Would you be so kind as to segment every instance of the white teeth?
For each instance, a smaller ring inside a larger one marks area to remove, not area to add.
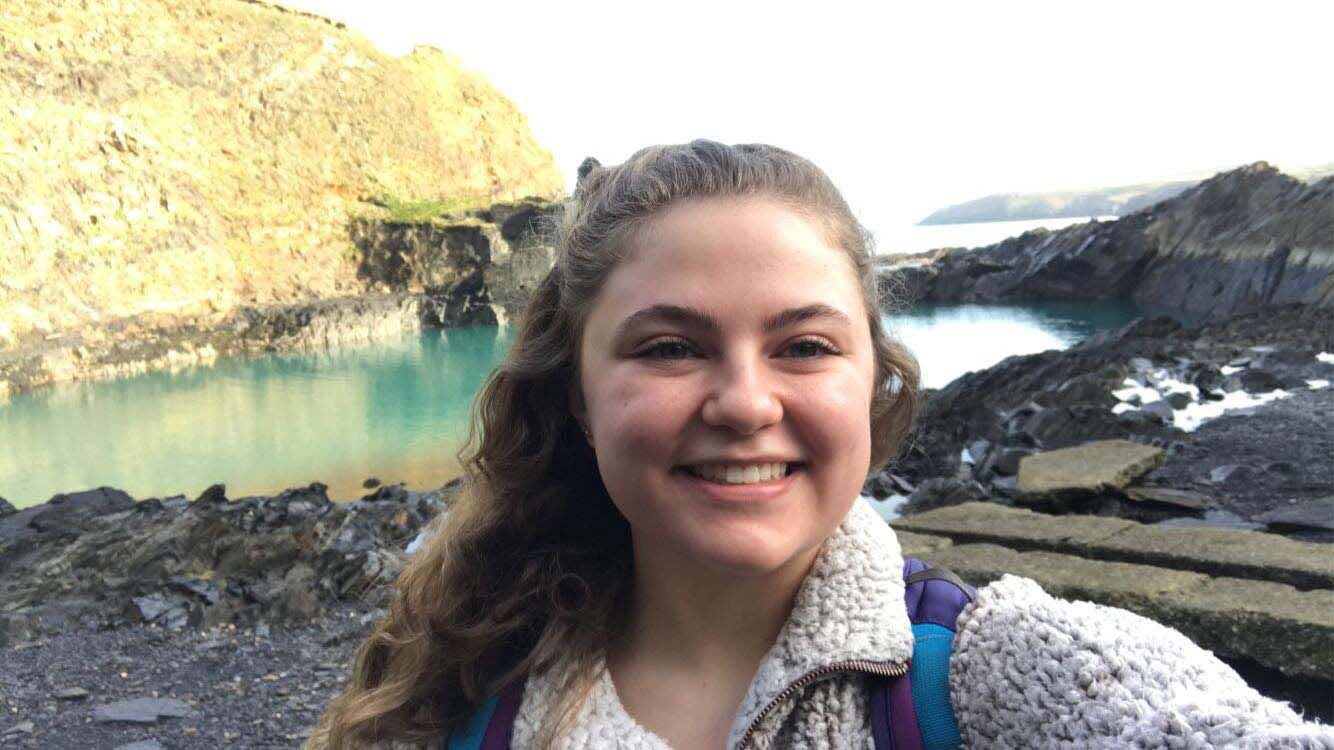
[[[741,465],[708,464],[689,466],[689,470],[696,475],[707,480],[721,483],[736,484],[745,484],[766,481],[783,477],[787,474],[788,464],[779,462],[765,464]]]

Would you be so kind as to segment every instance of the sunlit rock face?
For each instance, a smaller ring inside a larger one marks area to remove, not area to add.
[[[78,376],[82,367],[79,348],[122,337],[121,328],[216,324],[240,308],[298,304],[363,294],[369,289],[350,227],[358,218],[395,219],[387,205],[437,202],[443,210],[464,210],[532,196],[555,199],[563,187],[551,154],[533,139],[523,114],[482,78],[446,53],[423,46],[401,59],[383,54],[359,33],[329,20],[260,3],[229,0],[86,1],[26,0],[0,9],[0,253],[0,352],[51,350],[53,380]]]

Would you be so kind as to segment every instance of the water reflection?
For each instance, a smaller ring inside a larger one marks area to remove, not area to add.
[[[330,495],[344,500],[361,494],[361,481],[372,474],[387,482],[404,480],[411,486],[434,486],[458,472],[454,455],[463,436],[472,395],[509,346],[510,331],[482,328],[432,331],[364,347],[228,361],[175,373],[154,373],[123,380],[70,385],[17,397],[0,411],[0,495],[21,506],[43,501],[55,493],[109,484],[138,497],[197,493],[213,482],[226,482],[230,496],[264,493],[317,480],[330,485]]]
[[[1052,303],[1020,305],[956,305],[920,306],[885,319],[890,329],[916,356],[921,366],[923,383],[926,387],[939,388],[970,371],[987,367],[1008,357],[1068,347],[1097,331],[1121,326],[1136,318],[1137,311],[1133,304],[1122,302]]]
[[[212,483],[226,483],[230,497],[268,493],[318,480],[325,483],[336,500],[363,495],[362,482],[368,475],[422,489],[436,487],[458,473],[455,455],[464,435],[473,395],[510,346],[512,329],[474,328],[427,331],[376,344],[316,353],[286,354],[231,360],[175,373],[154,373],[116,381],[69,385],[18,396],[0,410],[0,494],[21,507],[44,501],[54,494],[106,485],[120,488],[139,498],[185,494],[192,497]],[[1133,318],[1134,310],[1123,305],[963,306],[921,308],[886,320],[920,358],[926,385],[938,388],[966,371],[985,367],[1007,356],[1067,346],[1094,331],[1119,325]]]

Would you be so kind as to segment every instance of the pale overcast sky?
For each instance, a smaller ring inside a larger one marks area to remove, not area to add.
[[[770,142],[809,156],[829,172],[870,224],[884,226],[913,223],[938,207],[998,192],[1091,187],[1205,172],[1262,159],[1295,167],[1334,162],[1331,34],[1334,29],[1334,2],[1306,2],[916,2],[669,2],[424,2],[416,0],[281,0],[286,4],[342,20],[394,55],[422,42],[446,49],[486,76],[527,114],[536,137],[553,151],[568,182],[586,155],[614,164],[642,145],[706,137],[729,142]]]

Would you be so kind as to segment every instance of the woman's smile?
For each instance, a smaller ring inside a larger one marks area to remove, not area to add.
[[[701,493],[713,500],[724,503],[757,503],[775,499],[786,493],[801,471],[802,465],[777,463],[745,466],[713,464],[674,468],[673,473],[689,485],[692,491]]]

